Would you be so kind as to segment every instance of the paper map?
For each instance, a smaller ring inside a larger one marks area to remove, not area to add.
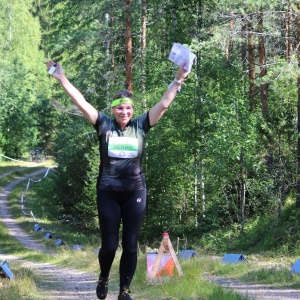
[[[191,50],[179,43],[174,43],[171,49],[169,56],[169,60],[176,64],[176,65],[180,66],[185,62],[186,64],[185,69],[189,72],[190,72],[195,58],[196,56],[195,54],[191,52]]]

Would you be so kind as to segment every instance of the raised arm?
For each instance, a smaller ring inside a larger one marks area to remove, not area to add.
[[[187,72],[184,68],[184,64],[178,68],[178,71],[176,76],[174,80],[169,87],[165,92],[160,101],[150,109],[149,114],[150,125],[153,126],[158,122],[163,115],[174,99],[177,93],[177,92],[186,76],[188,75],[188,70]]]
[[[61,85],[73,102],[82,112],[84,116],[88,119],[88,121],[94,125],[96,123],[98,116],[98,111],[88,102],[86,100],[82,94],[67,78],[64,74],[63,68],[62,67],[59,63],[54,63],[53,61],[49,61],[48,60],[47,65],[48,70],[55,64],[56,64],[56,69],[54,73],[52,75]]]

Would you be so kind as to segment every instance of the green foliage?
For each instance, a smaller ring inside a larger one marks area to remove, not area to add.
[[[204,251],[219,253],[223,253],[227,251],[249,253],[267,253],[276,257],[281,255],[286,256],[299,255],[299,230],[300,226],[299,221],[299,211],[295,209],[295,205],[291,199],[284,204],[280,218],[276,219],[274,216],[274,210],[276,210],[276,203],[273,203],[273,206],[265,210],[264,214],[248,220],[245,225],[243,233],[240,232],[240,226],[235,224],[222,229],[216,229],[203,235],[199,243]]]
[[[34,272],[26,268],[18,267],[14,264],[10,266],[14,269],[13,270],[17,269],[17,272],[14,272],[15,278],[14,280],[2,279],[0,285],[1,289],[0,300],[8,300],[31,299],[39,299],[37,290],[36,279]]]
[[[134,290],[137,290],[138,294],[145,297],[150,300],[159,299],[174,299],[172,297],[182,300],[191,300],[195,299],[212,300],[226,300],[248,299],[239,295],[233,291],[223,289],[219,286],[204,279],[205,275],[211,272],[221,264],[211,262],[212,260],[197,258],[186,261],[180,261],[180,264],[183,271],[183,276],[179,277],[175,268],[173,277],[161,279],[162,283],[149,286],[149,284],[145,279],[146,269],[145,258],[142,254],[140,260],[139,258],[138,268],[132,285]]]
[[[191,47],[197,57],[193,69],[180,93],[159,123],[148,134],[144,165],[148,186],[148,207],[141,236],[142,240],[152,242],[166,229],[174,236],[187,236],[193,244],[204,234],[208,249],[217,248],[214,244],[219,237],[215,230],[221,228],[235,228],[225,236],[229,242],[244,231],[248,234],[248,246],[255,245],[258,241],[254,235],[261,234],[260,227],[271,226],[279,220],[281,207],[289,193],[293,192],[298,172],[296,166],[297,134],[295,130],[298,68],[297,57],[286,59],[284,26],[288,4],[275,1],[201,1],[158,1],[147,2],[146,59],[141,58],[141,2],[132,2],[133,73],[136,114],[152,107],[160,98],[176,74],[176,69],[167,59],[172,43],[176,41]],[[38,144],[55,156],[58,166],[51,192],[60,219],[68,220],[85,228],[96,228],[95,187],[99,162],[96,136],[88,126],[79,120],[77,111],[56,82],[46,74],[44,60],[51,58],[62,63],[68,77],[92,105],[109,114],[112,95],[119,89],[124,87],[125,70],[124,23],[124,1],[64,1],[50,1],[1,3],[0,46],[2,57],[0,65],[1,108],[0,125],[0,151],[10,156],[19,157]],[[248,67],[245,57],[248,43],[244,20],[250,21],[257,42],[258,20],[263,16],[267,75],[259,78],[259,63],[256,68],[255,111],[250,113]],[[261,84],[268,84],[268,117],[261,113],[259,89]],[[283,224],[278,229],[278,242],[285,231]],[[261,248],[273,246],[271,239],[261,244]],[[248,229],[252,221],[253,230]],[[219,249],[226,248],[225,242]]]
[[[268,268],[264,268],[256,271],[252,271],[243,276],[243,280],[247,280],[253,282],[258,282],[262,284],[264,283],[267,284],[274,284],[278,285],[279,282],[281,284],[279,285],[289,286],[293,283],[298,283],[298,275],[294,273],[290,272],[291,271],[286,268],[279,265],[274,267]],[[297,288],[297,285],[293,286]]]
[[[37,146],[38,146],[45,150],[48,156],[53,155],[54,147],[54,143],[56,136],[57,132],[59,132],[60,124],[60,119],[59,121],[60,116],[54,108],[51,102],[43,98],[39,98],[37,103],[31,106],[29,113],[34,119],[33,127],[37,132],[36,136],[36,140],[30,145],[32,150]]]
[[[0,67],[1,71],[0,76],[0,85],[2,92],[0,98],[1,111],[0,124],[0,147],[4,153],[12,157],[20,157],[32,147],[37,144],[37,139],[38,131],[36,127],[36,121],[30,113],[31,105],[38,101],[39,97],[43,98],[47,92],[45,77],[45,67],[43,63],[43,53],[39,50],[40,36],[40,27],[37,19],[30,14],[30,3],[22,1],[10,1],[2,4],[0,27],[1,28],[0,43],[0,48],[2,56]]]
[[[245,219],[262,214],[267,209],[272,208],[278,193],[278,186],[285,191],[285,186],[277,185],[288,176],[291,183],[294,179],[293,172],[288,172],[294,158],[288,148],[283,149],[280,141],[285,133],[288,141],[293,143],[294,137],[292,129],[293,112],[289,115],[283,113],[281,118],[278,113],[284,107],[276,100],[277,94],[287,95],[292,78],[287,86],[277,80],[270,87],[270,122],[265,122],[259,110],[250,115],[247,92],[248,80],[244,73],[244,69],[238,54],[240,47],[245,40],[241,37],[236,37],[232,56],[226,61],[221,50],[223,46],[218,42],[230,31],[221,25],[229,19],[217,19],[223,8],[228,8],[228,2],[220,6],[217,14],[212,14],[215,3],[204,3],[200,9],[195,3],[169,3],[157,1],[148,5],[146,80],[147,94],[143,96],[140,77],[142,62],[139,58],[140,47],[136,34],[141,31],[138,24],[140,8],[136,3],[132,8],[135,64],[134,69],[135,90],[136,100],[143,98],[148,108],[155,104],[168,85],[175,71],[166,60],[173,41],[177,40],[192,47],[198,58],[186,86],[158,125],[149,132],[145,158],[144,162],[149,192],[148,208],[142,233],[142,240],[149,241],[160,235],[162,231],[168,230],[175,236],[187,236],[197,239],[200,234],[218,228],[243,222],[239,206],[243,200],[243,186],[246,185],[245,206]],[[89,101],[106,112],[111,96],[117,88],[122,87],[124,72],[123,32],[124,8],[120,2],[85,3],[78,10],[78,3],[69,1],[63,3],[58,1],[55,6],[56,14],[51,15],[52,26],[45,37],[50,40],[48,45],[53,45],[51,52],[65,64],[66,71],[72,80],[83,92]],[[265,131],[271,136],[274,156],[274,174],[268,174],[265,157],[267,156]],[[60,170],[71,170],[71,166],[66,166],[67,156],[63,160],[59,159]],[[268,76],[272,80],[271,73],[278,74],[282,68],[277,63]],[[84,203],[72,197],[72,205],[84,208]],[[66,151],[66,156],[70,154],[80,160],[82,149],[76,150],[79,154]],[[78,198],[83,197],[79,190],[85,189],[84,185],[74,187],[78,192],[74,194]],[[241,11],[242,15],[257,10],[258,6],[249,6],[248,11]],[[201,189],[200,178],[205,178],[205,190]],[[138,100],[137,115],[142,109],[142,104]],[[67,190],[71,189],[72,184],[66,180],[61,180],[67,184]],[[54,96],[61,98],[61,93],[55,90]],[[201,193],[205,192],[206,201],[202,202]],[[271,2],[263,6],[267,9],[273,6]],[[93,189],[87,188],[89,194],[93,195]],[[283,157],[286,169],[281,168]],[[274,20],[268,18],[267,26]],[[236,2],[236,10],[242,9]],[[295,97],[291,92],[288,99]],[[213,36],[208,30],[215,30]],[[156,38],[163,35],[163,39]]]
[[[292,201],[288,201],[283,209],[279,223],[274,225],[269,218],[269,227],[266,231],[267,219],[247,224],[245,228],[246,234],[243,240],[237,228],[232,228],[231,239],[229,239],[230,232],[221,231],[215,233],[214,248],[206,249],[204,244],[199,244],[194,248],[199,256],[188,260],[180,260],[180,264],[184,274],[178,278],[175,268],[175,274],[160,284],[150,285],[146,278],[146,264],[145,253],[140,253],[137,272],[132,284],[133,296],[145,297],[150,300],[170,298],[185,299],[187,294],[192,299],[198,299],[211,300],[220,299],[236,300],[245,298],[229,290],[212,283],[214,276],[220,276],[258,284],[274,284],[281,287],[299,288],[299,275],[290,272],[290,262],[296,260],[292,255],[299,256],[298,252],[281,252],[276,250],[275,245],[278,241],[274,241],[274,248],[270,248],[268,256],[253,254],[254,251],[261,252],[261,248],[250,248],[246,241],[255,236],[255,241],[264,240],[271,241],[278,229],[283,226],[289,229],[291,235],[295,235],[295,240],[299,240],[298,232],[299,228],[299,212],[295,210]],[[42,224],[53,233],[55,228],[60,237],[70,245],[78,243],[84,246],[84,251],[74,251],[68,248],[53,248],[55,255],[50,255],[33,252],[26,252],[8,233],[7,229],[0,224],[0,237],[2,249],[5,253],[9,252],[32,261],[54,263],[60,266],[68,266],[96,273],[98,272],[98,264],[94,251],[98,244],[97,240],[91,238],[92,234],[84,234],[76,233],[74,226],[59,225],[48,217],[51,205],[46,205],[45,192],[50,175],[44,180],[31,186],[28,197],[33,199],[31,203],[35,209],[44,210]],[[13,281],[1,281],[1,295],[3,299],[18,299],[21,295],[30,299],[40,299],[36,292],[40,285],[40,281],[34,276],[32,272],[13,263],[12,267],[17,278]],[[215,256],[219,250],[223,256],[223,244],[225,252],[232,250],[244,253],[246,251],[246,262],[235,264],[227,264],[221,263],[221,256]],[[121,251],[118,251],[112,270],[112,290],[117,290],[118,267]],[[16,204],[23,187],[17,186],[11,194],[10,199],[12,206]],[[22,226],[38,239],[38,235],[44,243],[43,232],[34,232],[25,226],[24,218],[20,218],[18,211],[15,215],[22,222]],[[286,242],[281,245],[288,249],[293,241],[286,236]],[[3,170],[1,167],[1,174],[8,173],[11,169],[5,164]],[[0,186],[3,187],[8,182],[1,177]],[[17,175],[29,172],[28,168]],[[210,250],[217,250],[212,254],[208,254]],[[207,237],[203,237],[203,241],[208,241]],[[262,248],[266,250],[267,244]]]
[[[59,164],[54,176],[54,188],[55,192],[53,196],[53,201],[57,207],[59,212],[58,217],[63,222],[70,222],[73,224],[79,225],[85,228],[95,229],[96,225],[95,221],[96,213],[96,203],[95,199],[96,181],[99,162],[96,144],[96,136],[90,127],[87,128],[86,124],[76,118],[74,119],[69,119],[69,123],[62,126],[62,130],[58,135],[55,147],[55,160]]]

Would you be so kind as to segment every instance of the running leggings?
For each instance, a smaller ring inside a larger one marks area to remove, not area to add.
[[[110,270],[119,244],[119,232],[121,221],[123,226],[122,235],[122,252],[119,269],[120,275],[120,292],[124,289],[129,289],[129,287],[135,272],[137,264],[137,250],[138,238],[146,207],[146,187],[142,190],[134,191],[120,191],[98,190],[97,200],[97,204],[101,237],[101,246],[98,257],[101,271],[100,275],[105,278],[109,277]]]

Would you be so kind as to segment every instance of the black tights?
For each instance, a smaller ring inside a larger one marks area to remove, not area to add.
[[[120,275],[120,290],[129,289],[129,287],[135,272],[137,264],[137,250],[138,238],[146,206],[146,187],[142,190],[134,191],[120,191],[98,190],[97,201],[101,238],[101,246],[98,257],[101,271],[100,275],[105,278],[109,277],[110,270],[119,244],[119,231],[121,220],[123,225],[122,238],[122,252],[119,269]]]

